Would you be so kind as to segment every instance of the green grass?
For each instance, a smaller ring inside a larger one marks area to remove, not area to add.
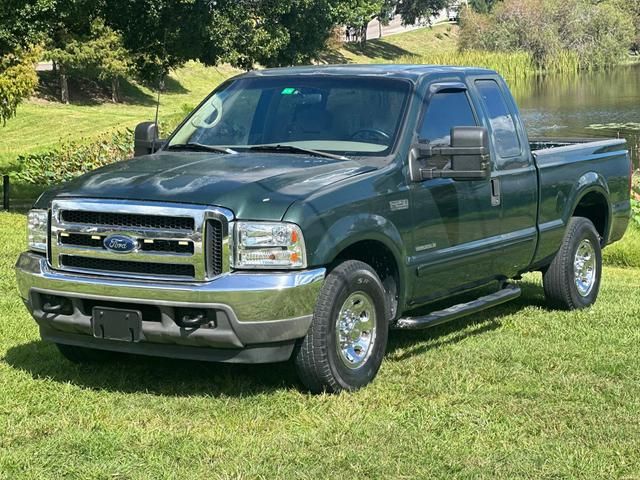
[[[402,63],[401,58],[409,56],[424,57],[438,52],[447,53],[455,52],[457,48],[458,27],[456,25],[438,24],[431,28],[422,28],[366,42],[364,47],[357,43],[344,44],[336,48],[329,48],[321,58],[324,63]]]
[[[100,103],[71,104],[66,105],[54,101],[34,100],[26,102],[19,107],[16,116],[8,121],[5,126],[0,126],[0,169],[5,168],[20,154],[44,151],[53,148],[62,140],[82,141],[83,138],[94,138],[101,134],[116,128],[133,128],[138,122],[155,119],[155,94],[147,88],[139,85],[128,85],[125,89],[126,102],[120,104]],[[167,82],[167,92],[161,96],[160,120],[182,115],[184,105],[194,108],[216,85],[237,71],[227,67],[215,68],[208,68],[191,61],[184,67],[172,73]]]
[[[22,305],[15,288],[12,267],[24,244],[24,215],[0,213],[0,479],[283,478],[585,478],[640,478],[640,373],[638,351],[640,324],[640,269],[606,267],[599,302],[591,309],[578,312],[558,312],[546,308],[537,275],[528,275],[521,283],[525,294],[517,302],[425,332],[391,332],[389,352],[376,382],[359,392],[334,396],[312,396],[299,392],[293,371],[289,365],[236,367],[183,361],[127,357],[112,365],[76,366],[63,359],[53,346],[39,341],[36,326]]]

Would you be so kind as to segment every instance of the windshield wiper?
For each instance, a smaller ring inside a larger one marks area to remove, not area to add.
[[[206,151],[222,153],[227,154],[238,154],[235,150],[225,147],[215,146],[198,143],[186,143],[184,144],[174,144],[169,146],[164,150],[187,151]]]
[[[249,150],[258,151],[282,153],[305,154],[320,157],[328,158],[336,160],[348,160],[347,157],[326,152],[310,149],[289,145],[257,145],[248,147]]]

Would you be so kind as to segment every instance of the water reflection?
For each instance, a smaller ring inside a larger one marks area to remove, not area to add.
[[[640,65],[619,67],[610,71],[586,72],[576,76],[560,76],[552,75],[513,82],[509,83],[519,106],[530,136],[563,137],[623,137],[627,139],[637,168],[640,164]]]

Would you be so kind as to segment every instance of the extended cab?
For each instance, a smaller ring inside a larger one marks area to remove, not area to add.
[[[29,251],[21,254],[16,267],[20,294],[40,328],[42,338],[56,343],[65,356],[77,362],[104,357],[110,351],[216,361],[254,363],[293,360],[303,383],[312,391],[355,389],[372,381],[382,362],[390,328],[421,329],[514,299],[521,293],[516,281],[524,272],[541,271],[547,302],[564,309],[586,308],[597,299],[602,270],[601,248],[622,238],[630,217],[630,161],[625,140],[529,140],[508,86],[494,71],[470,68],[386,65],[309,67],[255,71],[224,82],[156,149],[154,124],[141,124],[136,130],[136,157],[102,168],[43,194],[29,214]],[[484,294],[462,304],[455,296],[481,287]]]

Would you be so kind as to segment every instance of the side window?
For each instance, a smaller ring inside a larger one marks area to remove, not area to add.
[[[420,140],[427,140],[430,144],[447,145],[450,143],[450,131],[452,127],[467,126],[476,126],[477,123],[467,96],[466,92],[462,91],[455,92],[446,92],[438,93],[431,97],[420,128],[419,137]]]
[[[514,119],[508,108],[499,85],[493,80],[477,80],[476,84],[489,118],[493,134],[496,151],[500,157],[507,158],[516,156],[521,153],[521,145],[517,133]]]

